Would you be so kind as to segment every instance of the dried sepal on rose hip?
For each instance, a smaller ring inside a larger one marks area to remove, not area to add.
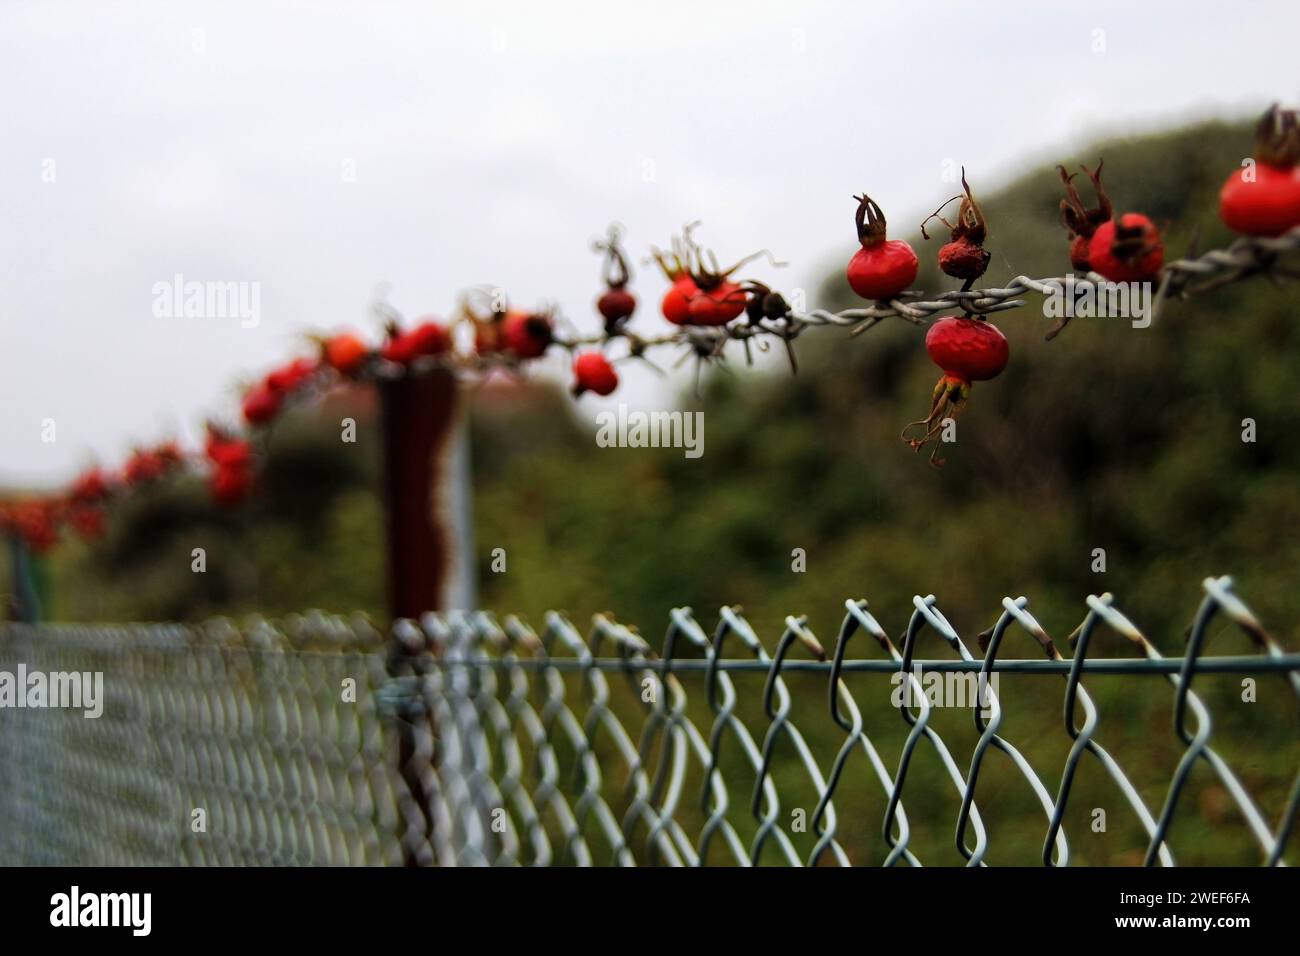
[[[473,329],[474,351],[478,356],[490,356],[502,350],[502,326],[510,308],[500,294],[493,294],[488,305],[484,306],[483,301],[487,296],[482,289],[463,293],[460,299],[459,308],[452,324],[462,323],[467,324]]]
[[[926,351],[943,374],[933,390],[930,414],[924,419],[910,423],[903,430],[901,438],[916,451],[940,437],[946,419],[955,419],[968,405],[973,382],[990,380],[998,376],[1006,367],[1009,357],[1009,345],[1001,330],[986,320],[969,317],[947,317],[932,324],[926,335]],[[945,461],[938,457],[939,446],[936,441],[929,462],[933,467],[942,467]],[[919,427],[922,431],[920,437],[910,437],[909,432]]]
[[[602,396],[610,395],[618,386],[619,378],[611,362],[600,351],[586,351],[576,357],[573,365],[574,379],[572,391],[575,398],[589,391]]]
[[[854,292],[865,299],[876,301],[888,301],[898,296],[915,280],[919,265],[917,257],[911,246],[905,240],[888,240],[886,219],[880,207],[865,194],[853,197],[858,203],[855,219],[860,246],[847,265],[846,273],[849,283]]]
[[[773,323],[789,319],[793,310],[783,295],[758,280],[748,280],[742,287],[748,297],[745,308],[749,326],[762,326],[764,322]],[[793,373],[797,373],[797,364],[788,324],[776,327],[779,331],[768,325],[766,330],[782,336]],[[752,357],[749,338],[742,339],[747,359],[752,365]],[[767,344],[760,340],[758,344],[760,349],[766,351]]]
[[[992,256],[983,246],[987,233],[987,224],[981,209],[974,199],[966,179],[963,166],[961,177],[964,194],[950,198],[920,225],[923,239],[930,239],[924,228],[931,219],[937,219],[950,229],[950,240],[941,247],[938,254],[938,263],[942,272],[950,277],[965,280],[964,290],[969,290],[974,281],[984,274]],[[955,225],[940,215],[946,205],[959,197],[961,201]]]
[[[594,250],[605,255],[602,278],[607,288],[597,300],[596,306],[605,323],[605,332],[608,337],[621,335],[625,324],[635,311],[637,299],[625,288],[632,278],[626,255],[621,244],[621,227],[611,223],[605,239],[593,243]]]
[[[1068,233],[1070,241],[1069,253],[1072,268],[1085,274],[1091,270],[1089,259],[1089,248],[1092,237],[1100,225],[1111,219],[1113,212],[1112,205],[1101,184],[1101,174],[1104,161],[1099,161],[1095,170],[1090,170],[1085,166],[1080,166],[1091,182],[1097,201],[1097,206],[1092,208],[1085,206],[1073,182],[1075,174],[1069,173],[1063,165],[1056,166],[1068,197],[1060,201],[1060,218]]]
[[[652,256],[669,282],[670,287],[661,300],[661,312],[667,321],[676,325],[688,325],[690,300],[699,291],[692,275],[692,259],[695,246],[690,237],[690,233],[699,223],[692,223],[684,227],[682,236],[672,236],[670,252],[666,252],[652,247]]]
[[[745,257],[726,269],[721,268],[716,257],[711,251],[703,250],[690,234],[699,223],[691,223],[684,228],[681,237],[673,237],[671,251],[667,254],[657,249],[651,251],[671,285],[661,303],[661,311],[668,321],[677,325],[722,326],[744,313],[749,299],[743,285],[732,278],[737,269],[759,257],[772,255],[765,249]]]
[[[1222,221],[1236,233],[1251,236],[1277,237],[1300,225],[1300,121],[1295,110],[1282,110],[1274,103],[1257,124],[1253,164],[1231,174],[1221,188],[1219,209]]]
[[[765,284],[756,280],[749,280],[741,286],[748,296],[745,308],[745,312],[750,323],[757,324],[764,320],[778,320],[787,318],[792,310],[785,298],[779,291],[775,291]]]

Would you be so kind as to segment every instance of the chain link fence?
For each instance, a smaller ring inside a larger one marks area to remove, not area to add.
[[[710,632],[686,608],[674,609],[659,653],[634,629],[598,614],[586,634],[555,612],[538,632],[519,618],[477,613],[431,614],[382,634],[363,619],[310,614],[272,623],[100,627],[4,625],[0,631],[0,680],[46,674],[51,694],[60,674],[103,673],[101,716],[86,718],[82,707],[22,707],[0,696],[0,863],[12,864],[824,865],[1045,863],[1284,863],[1300,804],[1296,703],[1300,696],[1300,655],[1282,651],[1222,578],[1208,580],[1182,656],[1166,659],[1106,595],[1090,598],[1067,657],[1033,617],[1024,598],[1006,599],[992,629],[963,641],[931,597],[917,597],[907,628],[892,639],[863,601],[849,601],[829,654],[803,618],[788,617],[775,643],[764,641],[737,608],[724,608]],[[1244,631],[1256,654],[1206,655],[1206,639],[1225,630]],[[1090,648],[1116,636],[1129,655],[1092,658]],[[1210,697],[1217,708],[1244,700],[1216,736]],[[1007,640],[1037,649],[1030,659],[998,656]]]
[[[60,674],[102,674],[102,714],[87,718],[87,692],[69,708],[0,708],[0,863],[124,865],[173,864],[377,864],[401,862],[394,840],[397,798],[388,737],[373,703],[384,686],[383,636],[362,619],[344,620],[319,615],[286,620],[280,628],[260,620],[239,628],[225,620],[207,625],[39,626],[8,624],[0,632],[0,670],[13,675],[41,673],[52,692]]]

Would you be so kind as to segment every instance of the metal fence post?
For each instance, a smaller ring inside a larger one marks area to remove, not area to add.
[[[42,604],[39,590],[34,582],[33,565],[34,557],[21,539],[16,534],[8,537],[11,585],[10,606],[7,610],[12,620],[30,623],[38,623],[41,619]]]

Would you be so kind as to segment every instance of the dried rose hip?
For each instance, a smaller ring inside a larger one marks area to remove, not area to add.
[[[950,241],[941,247],[938,254],[938,261],[941,271],[954,278],[965,280],[967,288],[986,271],[991,255],[983,246],[987,233],[987,224],[981,209],[973,198],[963,167],[961,180],[964,192],[963,196],[952,198],[961,198],[956,224],[950,223],[941,215],[942,206],[921,225],[922,237],[928,240],[924,225],[932,218],[936,218],[951,230]]]

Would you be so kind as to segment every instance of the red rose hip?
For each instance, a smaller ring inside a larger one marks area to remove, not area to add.
[[[886,220],[879,206],[867,195],[853,197],[860,203],[855,217],[861,247],[852,257],[846,270],[848,281],[854,292],[865,299],[876,301],[893,299],[915,280],[918,269],[918,259],[912,247],[905,241],[887,239]]]
[[[617,387],[619,381],[618,376],[612,365],[602,353],[597,351],[588,351],[577,356],[574,363],[574,377],[573,394],[578,397],[586,391],[590,391],[602,396],[610,395]]]
[[[927,418],[907,424],[900,437],[916,451],[940,436],[946,419],[955,419],[968,404],[973,382],[993,379],[1005,369],[1009,358],[1009,346],[1005,337],[997,327],[986,321],[967,316],[944,318],[934,323],[927,332],[926,347],[932,361],[944,371],[933,391],[931,410]],[[944,463],[938,456],[938,443],[930,456],[930,465],[941,468]],[[921,437],[909,437],[909,432],[919,426],[922,430]]]
[[[1088,248],[1088,258],[1091,269],[1112,282],[1140,282],[1154,279],[1163,265],[1164,251],[1159,231],[1148,217],[1139,213],[1126,213],[1100,225],[1093,235]]]
[[[1294,110],[1282,111],[1274,104],[1257,126],[1253,166],[1236,171],[1228,177],[1220,191],[1220,215],[1225,225],[1241,235],[1276,237],[1300,225],[1300,123]]]

